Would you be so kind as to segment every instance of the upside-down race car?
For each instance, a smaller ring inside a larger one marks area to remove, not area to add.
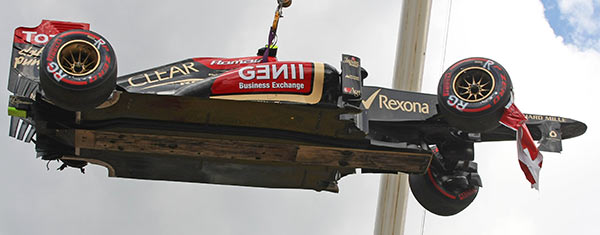
[[[26,142],[34,142],[38,156],[44,160],[59,160],[64,163],[61,169],[68,166],[82,169],[89,162],[107,167],[110,176],[132,178],[280,188],[297,188],[337,192],[337,180],[360,169],[364,173],[410,173],[411,188],[418,201],[431,212],[441,215],[453,215],[463,210],[472,202],[482,184],[474,161],[474,143],[484,141],[520,140],[526,142],[528,137],[540,141],[540,150],[561,151],[561,140],[578,136],[586,132],[586,124],[570,119],[546,115],[521,114],[512,103],[512,86],[506,70],[495,61],[484,58],[469,58],[455,63],[442,75],[437,95],[417,93],[362,85],[367,73],[356,56],[342,55],[341,73],[333,66],[319,62],[278,61],[270,44],[254,56],[238,58],[192,58],[127,75],[117,76],[117,62],[114,50],[105,38],[89,30],[89,24],[45,20],[35,28],[20,27],[15,30],[8,91],[12,92],[8,109],[11,116],[10,136]],[[537,174],[528,160],[541,166],[541,155],[521,161],[528,180],[535,184]],[[524,144],[527,153],[537,155],[537,147]]]

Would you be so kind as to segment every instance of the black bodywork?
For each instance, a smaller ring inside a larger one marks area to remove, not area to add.
[[[331,65],[313,62],[280,62],[274,57],[255,56],[236,58],[193,58],[118,77],[109,98],[95,108],[74,111],[56,104],[40,88],[40,69],[46,69],[39,59],[45,44],[28,41],[21,32],[32,28],[18,28],[15,33],[8,89],[11,93],[9,104],[10,124],[9,135],[25,142],[34,142],[38,157],[46,161],[59,160],[63,162],[61,170],[68,166],[82,169],[88,162],[105,166],[112,177],[193,182],[278,188],[297,188],[338,192],[336,181],[360,168],[363,173],[395,173],[431,174],[431,166],[467,176],[475,192],[481,184],[474,161],[474,142],[515,140],[515,131],[502,126],[480,133],[465,132],[448,123],[438,105],[439,96],[363,85],[367,73],[356,56],[342,55],[341,72]],[[540,150],[561,152],[561,140],[578,136],[586,132],[586,124],[571,119],[546,115],[526,114],[528,127],[534,139],[540,141]],[[51,21],[60,32],[69,29],[88,29],[89,25]],[[290,87],[283,92],[264,89],[265,84]],[[258,79],[270,77],[274,82],[261,84]],[[285,80],[274,80],[285,75]],[[452,213],[457,213],[469,203]],[[43,20],[42,25],[51,23]]]
[[[194,136],[217,139],[229,139],[278,143],[300,143],[310,145],[421,153],[430,153],[429,145],[438,145],[443,152],[452,152],[457,159],[473,160],[473,142],[514,140],[514,131],[502,126],[491,132],[474,134],[462,133],[446,123],[437,112],[435,95],[416,93],[376,87],[361,86],[362,99],[344,99],[340,92],[340,74],[333,66],[325,65],[325,84],[322,99],[318,104],[310,105],[291,102],[263,102],[210,99],[210,88],[214,78],[227,71],[208,68],[192,59],[182,61],[119,77],[116,90],[112,97],[115,103],[107,107],[83,112],[68,111],[55,106],[43,99],[34,79],[23,79],[29,75],[21,70],[20,76],[10,76],[13,94],[9,106],[27,111],[27,118],[12,117],[10,135],[26,142],[35,139],[38,156],[45,160],[65,159],[86,161],[106,166],[111,176],[133,178],[243,185],[267,187],[305,188],[336,191],[335,182],[341,177],[354,172],[355,168],[280,164],[233,160],[229,161],[208,156],[191,159],[122,151],[82,150],[76,154],[73,130],[90,130],[178,136]],[[585,125],[571,119],[541,115],[529,115],[528,126],[536,140],[552,141],[548,133],[554,129],[560,133],[559,140],[573,137],[585,132]],[[362,172],[391,173],[399,171],[391,169],[363,169]],[[419,168],[410,173],[424,172],[425,168]],[[193,87],[184,97],[181,92]],[[170,76],[170,71],[178,71],[175,76]],[[296,121],[289,121],[289,117],[295,117]]]

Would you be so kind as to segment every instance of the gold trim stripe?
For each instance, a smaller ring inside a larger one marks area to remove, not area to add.
[[[206,80],[203,78],[191,78],[189,79],[179,80],[167,82],[162,83],[149,86],[139,89],[142,90],[168,85],[180,83],[190,83],[188,82],[194,83],[199,81]]]

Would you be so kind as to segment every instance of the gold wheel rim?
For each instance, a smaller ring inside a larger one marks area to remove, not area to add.
[[[86,41],[82,40],[74,40],[68,42],[62,46],[59,50],[57,55],[59,67],[65,72],[70,75],[79,77],[88,75],[97,69],[100,63],[100,54],[99,50],[90,43]]]
[[[453,80],[453,89],[458,98],[469,103],[473,103],[481,101],[489,97],[493,93],[495,86],[495,81],[493,75],[489,71],[484,69],[480,67],[470,67],[465,69],[464,69],[457,74]]]

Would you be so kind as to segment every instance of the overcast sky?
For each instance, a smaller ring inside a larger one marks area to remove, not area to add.
[[[513,81],[516,104],[523,112],[563,116],[587,122],[588,130],[584,136],[563,142],[563,154],[546,153],[540,179],[540,191],[531,190],[518,165],[515,142],[476,144],[476,158],[484,186],[471,206],[456,216],[441,217],[425,212],[410,195],[406,234],[420,234],[424,217],[424,234],[599,234],[600,229],[595,223],[600,214],[597,202],[600,158],[595,145],[598,139],[598,99],[595,95],[600,85],[600,69],[598,0],[545,1],[547,18],[542,1],[504,0],[453,0],[450,8],[449,0],[434,0],[423,86],[423,92],[434,93],[443,69],[461,58],[476,56],[490,57],[505,66]],[[286,189],[279,190],[243,187],[108,178],[106,168],[88,165],[85,176],[73,169],[57,172],[58,163],[52,163],[48,172],[44,162],[35,158],[34,145],[20,142],[5,135],[0,141],[3,151],[0,175],[0,234],[372,234],[376,210],[379,175],[351,175],[340,180],[340,194]],[[91,23],[91,29],[105,36],[117,51],[120,75],[187,58],[205,56],[235,57],[253,55],[257,48],[265,44],[275,5],[274,0],[236,1],[105,1],[55,0],[33,1],[4,1],[0,14],[0,68],[8,76],[13,30],[20,26],[37,26],[42,18]],[[319,0],[297,0],[285,12],[279,28],[279,59],[327,62],[338,68],[342,52],[361,56],[363,66],[369,71],[368,85],[390,87],[393,68],[401,1]],[[0,115],[0,133],[8,133],[8,117]],[[7,90],[0,98],[0,104],[7,104]],[[6,87],[6,78],[0,85]]]

